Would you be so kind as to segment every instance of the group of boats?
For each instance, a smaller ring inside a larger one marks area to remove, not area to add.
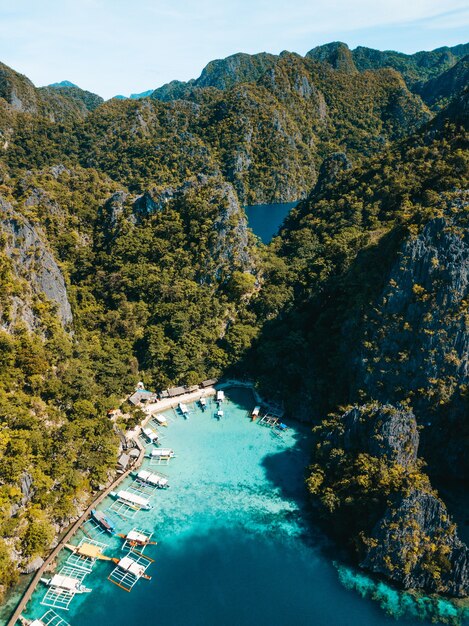
[[[116,566],[108,579],[129,592],[139,578],[151,579],[145,572],[152,559],[135,550],[143,550],[148,545],[157,543],[151,540],[151,534],[134,528],[126,534],[116,533],[116,524],[112,517],[99,509],[91,509],[90,518],[99,530],[124,540],[123,548],[127,547],[129,551],[124,557],[114,558],[103,555],[103,544],[84,539],[78,546],[67,544],[66,547],[79,559],[88,559],[93,562],[99,559],[112,561]],[[157,472],[142,469],[133,473],[135,487],[111,492],[111,496],[131,510],[152,510],[152,504],[146,495],[151,494],[152,489],[167,489],[170,485],[167,477]],[[41,582],[56,594],[57,598],[68,598],[67,603],[76,594],[88,594],[93,590],[82,583],[86,573],[80,570],[79,564],[76,569],[64,566],[60,571],[49,578],[40,578]],[[156,430],[146,426],[141,432],[148,442],[155,445],[147,456],[151,459],[168,461],[175,456],[174,449],[159,447],[159,436]],[[256,406],[251,413],[252,422],[258,418],[272,426],[282,430],[287,427],[277,419],[273,420],[260,417],[261,406]],[[220,419],[224,416],[223,405],[226,396],[221,389],[216,392],[216,417]],[[189,412],[188,406],[180,401],[178,407],[180,413],[187,419]],[[197,403],[204,412],[207,407],[207,400],[202,396]],[[58,603],[46,605],[56,608],[67,608],[68,604],[63,606]],[[40,619],[29,623],[35,626],[44,626]],[[162,416],[157,422],[164,425],[167,419]]]

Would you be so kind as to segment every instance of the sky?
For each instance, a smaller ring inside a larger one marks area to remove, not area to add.
[[[469,0],[76,0],[0,0],[0,61],[29,77],[37,87],[66,79],[107,99],[118,94],[127,95],[153,89],[173,79],[186,80],[197,77],[208,61],[238,52],[254,53],[264,51],[275,53],[288,50],[304,54],[313,47],[332,41],[345,41],[351,48],[361,45],[385,50],[391,49],[409,53],[467,42],[469,29]]]

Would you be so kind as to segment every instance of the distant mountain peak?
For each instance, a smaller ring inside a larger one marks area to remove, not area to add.
[[[64,81],[53,83],[48,85],[48,87],[56,88],[67,87],[74,87],[78,88],[79,87],[75,84],[67,80],[62,80]]]

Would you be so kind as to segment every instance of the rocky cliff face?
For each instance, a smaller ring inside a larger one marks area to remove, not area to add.
[[[412,412],[404,407],[372,403],[367,405],[356,406],[315,429],[318,443],[315,457],[320,463],[314,467],[309,483],[311,491],[317,495],[322,506],[337,510],[338,515],[345,518],[341,523],[343,533],[351,535],[360,555],[362,567],[387,577],[406,589],[423,589],[459,597],[465,597],[469,591],[469,549],[458,537],[455,526],[445,506],[432,489],[429,480],[422,472],[418,455],[419,439],[416,420]]]
[[[467,436],[464,427],[467,406],[466,391],[469,380],[469,346],[467,301],[469,294],[469,248],[467,224],[463,218],[442,217],[431,220],[418,235],[409,239],[402,247],[397,261],[389,276],[387,287],[366,321],[364,349],[358,362],[356,386],[368,396],[384,403],[410,399],[419,422],[424,428],[422,435],[422,447],[425,458],[432,461],[432,469],[460,478],[466,475],[468,467],[466,454]],[[464,207],[466,200],[463,195],[457,202],[459,210]],[[441,440],[445,440],[445,455],[440,454]]]
[[[349,453],[365,452],[375,457],[385,457],[390,461],[398,463],[404,467],[408,467],[416,462],[418,445],[419,440],[416,421],[413,413],[401,407],[395,407],[391,405],[376,405],[368,407],[354,407],[342,416],[343,432],[333,431],[330,438],[332,445]]]
[[[434,494],[415,489],[411,493],[394,497],[391,504],[383,517],[372,530],[366,555],[361,563],[362,567],[392,579],[407,588],[420,588],[429,591],[443,593],[458,597],[466,597],[469,592],[469,549],[459,538],[443,502]]]
[[[352,164],[344,152],[336,152],[325,158],[320,169],[317,182],[312,194],[314,195],[318,195],[324,192],[327,186],[334,183],[337,179],[340,173],[344,172],[352,168]]]
[[[48,248],[40,229],[14,211],[8,202],[0,197],[0,231],[4,234],[5,240],[4,251],[11,261],[13,270],[18,277],[24,280],[32,294],[44,296],[55,305],[57,313],[63,326],[68,327],[73,319],[70,303],[68,299],[64,276],[54,257]],[[31,301],[15,298],[14,303],[14,311],[28,326],[33,327],[39,322],[31,307]]]

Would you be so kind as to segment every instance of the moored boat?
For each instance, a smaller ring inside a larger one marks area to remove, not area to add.
[[[107,532],[112,533],[114,532],[115,526],[114,522],[107,516],[101,511],[92,508],[91,513],[91,518],[100,526]]]
[[[46,586],[55,588],[77,594],[86,593],[90,593],[92,590],[83,585],[79,579],[59,574],[55,574],[51,579],[41,578],[41,582],[45,584]]]
[[[164,426],[168,426],[166,417],[162,414],[158,413],[154,413],[152,417],[161,425]]]
[[[156,458],[174,458],[175,454],[173,450],[168,448],[158,448],[151,451],[151,457]]]
[[[259,417],[260,411],[261,406],[256,406],[253,410],[251,414],[251,420],[254,421],[255,421],[256,418]]]
[[[151,429],[152,428],[145,427],[142,431],[148,441],[151,443],[157,444],[158,442],[158,433]]]
[[[136,578],[144,578],[151,581],[151,577],[145,574],[146,567],[127,555],[119,560],[120,559],[113,559],[116,564],[118,568],[133,575]]]
[[[186,404],[181,402],[180,402],[178,406],[179,410],[183,416],[187,418],[189,413],[189,410]]]
[[[156,545],[158,542],[151,541],[149,536],[144,533],[140,531],[135,530],[131,530],[125,535],[120,533],[118,536],[126,540],[131,547],[137,547],[135,546],[143,547],[149,545]]]
[[[152,473],[145,470],[142,470],[137,473],[136,478],[139,482],[147,483],[147,484],[161,488],[169,488],[168,479],[166,477],[156,473]]]
[[[119,500],[126,503],[128,505],[137,509],[149,510],[153,508],[149,500],[141,496],[125,490],[121,490],[117,492],[111,492],[110,496],[113,496]]]

